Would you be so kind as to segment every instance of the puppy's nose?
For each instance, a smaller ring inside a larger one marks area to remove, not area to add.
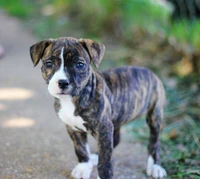
[[[63,90],[67,88],[69,84],[70,83],[66,80],[62,79],[60,80],[58,80],[58,84],[59,88]]]

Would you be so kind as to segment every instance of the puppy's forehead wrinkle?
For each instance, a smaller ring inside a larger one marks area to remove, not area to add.
[[[76,60],[74,61],[80,60],[84,61],[85,59],[86,58],[87,58],[83,52],[76,49],[70,49],[72,48],[68,49],[65,49],[63,54],[64,58],[64,59],[68,61],[69,60],[74,60],[72,61]]]

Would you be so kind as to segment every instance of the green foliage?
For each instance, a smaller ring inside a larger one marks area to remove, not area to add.
[[[174,37],[178,43],[180,43],[184,45],[192,45],[196,50],[197,51],[199,50],[200,42],[200,33],[199,35],[200,29],[200,21],[198,20],[192,22],[188,22],[188,21],[183,20],[172,24],[171,25],[169,28],[169,34],[167,35]]]
[[[50,16],[44,17],[46,16],[42,17],[35,22],[36,21],[32,21],[30,25],[31,25],[31,28],[34,33],[37,34],[38,37],[43,38],[50,38],[48,37],[55,38],[60,36],[57,34],[65,34],[66,32],[66,25],[68,25],[69,26],[66,19],[61,18],[58,20],[54,17]]]
[[[168,20],[170,11],[152,1],[146,0],[128,0],[124,1],[120,1],[122,2],[122,13],[123,21],[125,25],[125,30],[129,30],[127,31],[133,30],[133,28],[141,28],[146,30],[152,33],[155,33],[163,30],[162,28],[168,24]]]
[[[28,16],[30,13],[31,15],[32,9],[32,3],[28,2],[24,0],[1,0],[0,3],[0,7],[2,7],[6,9],[8,13],[14,16],[21,17],[19,18],[24,18]]]
[[[52,0],[51,2],[56,8],[58,12],[62,12],[71,16],[87,33],[95,35],[99,35],[103,33],[111,33],[114,35],[120,36],[120,38],[125,40],[129,40],[137,36],[137,30],[141,29],[146,32],[152,34],[161,34],[168,38],[174,39],[174,40],[185,48],[189,46],[195,50],[198,51],[200,43],[200,37],[199,33],[200,27],[200,22],[198,21],[190,22],[182,21],[170,24],[169,21],[171,13],[170,9],[160,5],[152,0],[109,0],[111,1],[103,0],[99,0],[95,1],[91,0],[68,0],[64,1],[58,0],[59,1]]]
[[[88,33],[97,34],[101,33],[103,29],[107,29],[111,28],[113,21],[114,18],[118,18],[119,7],[118,2],[117,0],[109,0],[111,1],[103,0],[96,1],[92,0],[84,0],[86,1],[79,0],[75,0],[77,1],[70,0],[69,5],[71,13],[72,11],[72,16],[76,16],[75,17],[83,27]]]
[[[90,0],[80,1],[82,0],[71,1],[69,0],[68,2],[69,11],[72,11],[73,13],[79,21],[88,32],[98,34],[102,32],[119,31],[124,36],[128,35],[132,35],[134,28],[143,28],[153,33],[158,31],[163,30],[162,27],[167,25],[170,11],[151,1],[147,0],[112,0],[108,1],[106,0],[102,0],[96,1]]]
[[[52,20],[52,23],[56,23],[56,21],[59,21],[60,16],[70,17],[77,24],[87,33],[94,36],[101,35],[105,33],[110,33],[114,35],[120,36],[121,39],[128,40],[132,40],[137,34],[137,29],[141,29],[141,30],[151,34],[156,34],[160,33],[167,38],[173,39],[177,44],[181,44],[185,47],[190,46],[195,49],[192,51],[198,51],[200,44],[200,37],[199,33],[200,29],[200,22],[198,21],[189,22],[183,21],[172,23],[170,25],[169,21],[171,13],[170,9],[160,5],[152,0],[94,0],[63,0],[49,0],[38,2],[34,2],[26,0],[18,0],[20,1],[12,0],[0,0],[0,6],[4,8],[12,15],[24,18],[32,14],[36,10],[37,13],[39,13],[41,18],[45,19],[40,11],[47,5],[52,5],[54,9],[54,13],[51,15],[55,18],[47,18],[47,21],[43,21],[43,28],[46,29],[50,22],[48,21]],[[41,29],[35,31],[41,33]],[[40,24],[37,28],[41,28]]]

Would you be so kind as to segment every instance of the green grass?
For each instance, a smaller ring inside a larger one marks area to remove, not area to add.
[[[200,125],[200,123],[195,122],[191,117],[188,122],[187,118],[185,119],[181,119],[178,121],[172,122],[167,124],[164,129],[161,138],[161,144],[162,148],[161,153],[161,164],[166,170],[168,174],[168,178],[173,179],[185,179],[200,178],[200,174],[199,170],[200,160],[199,141],[194,141],[197,139],[199,140],[200,130],[195,127],[196,125]],[[133,137],[136,141],[141,142],[147,145],[149,130],[146,124],[145,119],[141,119],[133,122],[127,127],[129,131],[131,131]]]

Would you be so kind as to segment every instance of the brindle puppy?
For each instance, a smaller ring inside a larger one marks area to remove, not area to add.
[[[98,162],[98,170],[99,178],[104,179],[113,179],[112,156],[113,148],[118,145],[120,138],[120,127],[121,125],[141,116],[146,113],[146,117],[150,130],[150,136],[148,149],[149,155],[147,163],[147,175],[156,178],[162,178],[166,175],[166,171],[159,165],[160,161],[159,153],[160,147],[159,139],[162,126],[161,123],[163,119],[163,108],[165,100],[165,94],[163,86],[157,76],[147,69],[132,66],[113,69],[108,70],[101,73],[93,70],[91,63],[92,61],[97,68],[104,54],[105,48],[103,45],[88,39],[77,39],[69,37],[54,39],[48,39],[37,43],[30,47],[30,54],[35,67],[41,59],[42,63],[42,75],[48,85],[48,89],[51,95],[55,97],[55,109],[59,117],[65,122],[69,134],[74,144],[76,154],[79,162],[72,172],[72,176],[77,179],[89,179],[93,168],[95,155],[91,155],[87,141],[87,133],[90,132],[98,142],[98,156],[96,156],[96,165]]]

